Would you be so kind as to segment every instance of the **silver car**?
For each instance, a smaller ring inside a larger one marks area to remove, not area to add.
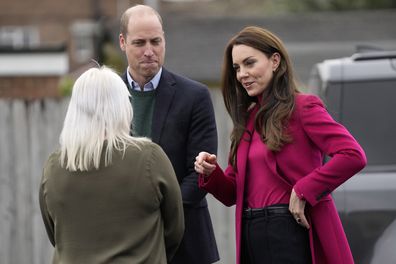
[[[344,125],[358,141],[366,152],[368,164],[365,169],[338,188],[333,194],[356,264],[396,264],[396,258],[396,51],[377,51],[371,52],[357,53],[349,57],[324,61],[315,65],[310,75],[309,90],[322,98],[333,118]]]

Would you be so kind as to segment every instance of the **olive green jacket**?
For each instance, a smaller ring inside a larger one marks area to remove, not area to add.
[[[103,156],[100,169],[96,170],[71,172],[61,167],[59,162],[60,152],[52,153],[45,165],[39,194],[40,206],[45,225],[50,241],[55,247],[53,263],[77,264],[124,263],[139,264],[137,263],[158,264],[167,263],[173,256],[182,238],[184,230],[183,210],[180,189],[171,163],[160,147],[154,143],[146,142],[140,150],[133,146],[129,146],[124,155],[118,151],[113,152],[113,161],[110,166],[104,167]]]

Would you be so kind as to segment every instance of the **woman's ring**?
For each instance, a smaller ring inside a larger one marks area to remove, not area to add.
[[[301,218],[296,218],[296,221],[299,225],[301,222]]]

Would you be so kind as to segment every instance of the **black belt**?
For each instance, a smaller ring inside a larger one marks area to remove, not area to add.
[[[277,206],[272,206],[261,208],[248,208],[243,210],[243,217],[246,218],[265,217],[277,215],[291,215],[288,205],[275,205]]]

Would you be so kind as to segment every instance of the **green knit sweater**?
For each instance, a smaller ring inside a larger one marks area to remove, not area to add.
[[[131,92],[131,102],[133,107],[132,136],[138,136],[147,137],[151,138],[151,129],[155,100],[155,90],[151,91],[143,91],[145,92],[133,90]]]

